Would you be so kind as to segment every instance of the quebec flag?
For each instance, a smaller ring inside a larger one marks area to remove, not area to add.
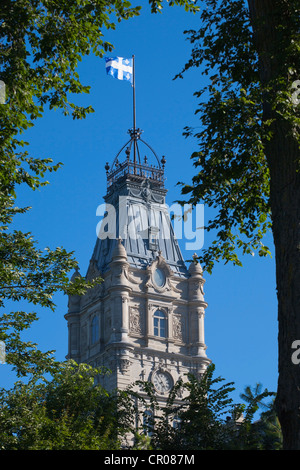
[[[106,70],[107,74],[117,79],[122,80],[128,81],[132,83],[133,79],[133,61],[134,60],[120,57],[115,57],[111,58],[105,57],[106,65]]]

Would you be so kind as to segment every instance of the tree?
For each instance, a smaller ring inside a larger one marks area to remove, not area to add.
[[[91,107],[84,108],[71,102],[68,96],[85,92],[90,89],[80,83],[76,68],[83,55],[93,51],[98,55],[113,47],[104,41],[101,29],[116,27],[109,17],[115,12],[117,20],[126,19],[137,14],[139,9],[132,9],[121,2],[79,1],[67,2],[28,0],[19,1],[3,0],[0,9],[1,78],[6,88],[6,103],[0,105],[0,153],[1,169],[0,176],[1,222],[0,245],[1,258],[0,265],[1,306],[2,310],[0,340],[5,342],[7,362],[13,364],[19,375],[43,369],[48,370],[55,366],[50,352],[42,354],[32,342],[25,343],[21,338],[22,331],[30,326],[37,318],[36,314],[20,311],[7,313],[11,303],[23,300],[31,304],[54,309],[53,294],[58,291],[68,292],[69,285],[68,272],[76,267],[77,263],[72,254],[61,248],[43,251],[39,249],[31,234],[10,230],[10,225],[15,215],[27,211],[15,207],[17,185],[25,184],[34,190],[47,183],[44,179],[46,173],[57,170],[61,164],[54,164],[51,158],[33,158],[23,149],[28,143],[21,140],[21,134],[34,124],[35,119],[42,117],[46,104],[51,108],[61,108],[64,114],[72,113],[73,119],[82,118],[92,111]],[[84,279],[76,278],[75,283],[79,293],[83,291]]]
[[[38,345],[30,341],[24,341],[22,335],[25,330],[30,328],[33,322],[38,320],[37,312],[20,310],[8,311],[21,301],[27,305],[39,306],[53,311],[56,307],[53,297],[56,292],[62,292],[68,294],[82,294],[89,288],[93,287],[97,283],[102,281],[100,277],[91,282],[77,276],[68,277],[68,272],[78,265],[72,254],[59,247],[53,250],[49,248],[42,250],[38,248],[37,244],[30,233],[24,233],[19,230],[9,231],[9,224],[15,214],[24,211],[12,206],[13,200],[10,196],[2,194],[3,205],[0,212],[0,307],[2,311],[0,318],[0,339],[5,345],[5,361],[13,366],[18,376],[24,376],[28,374],[39,374],[43,371],[48,372],[54,371],[57,365],[53,355],[53,351],[42,352],[38,349]]]
[[[121,443],[125,442],[126,436],[133,426],[134,416],[133,404],[124,392],[108,392],[94,381],[100,376],[110,372],[82,364],[78,365],[71,361],[60,365],[50,381],[42,381],[32,380],[27,384],[18,381],[12,390],[0,390],[0,397],[0,446],[1,450],[108,450],[120,449]]]
[[[192,156],[197,173],[190,184],[182,183],[182,193],[194,205],[201,201],[214,209],[216,215],[207,223],[206,230],[216,232],[215,241],[198,256],[204,268],[211,272],[216,261],[232,262],[241,266],[240,254],[259,252],[258,256],[266,256],[270,253],[262,238],[268,230],[272,230],[275,248],[277,294],[278,298],[279,354],[279,373],[276,406],[283,434],[284,449],[300,449],[300,417],[298,412],[300,405],[300,374],[298,365],[291,360],[293,343],[300,339],[300,321],[299,284],[300,280],[299,219],[300,186],[299,182],[300,134],[299,78],[300,74],[300,20],[298,0],[209,0],[202,3],[200,30],[185,32],[193,46],[190,59],[179,76],[192,67],[201,67],[201,73],[207,76],[208,84],[194,95],[202,99],[196,112],[200,116],[201,126],[200,131],[187,127],[184,135],[196,137],[200,147]]]
[[[269,405],[267,410],[261,413],[260,420],[256,423],[255,423],[263,445],[263,449],[268,450],[282,450],[282,436],[281,427],[276,413],[275,404],[275,399]]]
[[[274,421],[273,408],[262,400],[275,394],[266,390],[257,392],[257,394],[248,396],[247,392],[250,388],[245,389],[247,405],[234,402],[230,394],[235,390],[233,383],[224,383],[223,377],[214,377],[215,367],[212,363],[199,379],[192,374],[188,374],[185,380],[179,379],[167,397],[165,405],[160,405],[151,383],[140,383],[147,397],[144,401],[145,411],[152,410],[151,434],[150,446],[156,450],[175,450],[179,451],[194,450],[251,450],[274,449],[280,448],[280,438],[273,425]],[[253,420],[258,409],[258,405],[263,403],[268,412],[257,421]]]
[[[282,436],[280,427],[274,406],[274,399],[270,402],[266,403],[264,398],[275,396],[275,392],[270,392],[266,389],[262,391],[262,384],[258,383],[253,388],[249,386],[245,387],[244,393],[240,393],[240,397],[246,402],[247,406],[244,407],[244,411],[236,433],[230,443],[231,448],[236,450],[240,449],[245,450],[282,450]],[[259,419],[254,420],[256,414],[260,408],[266,410],[260,414]]]
[[[178,380],[169,395],[165,406],[159,405],[152,384],[148,382],[139,382],[122,391],[118,390],[109,392],[99,384],[99,378],[111,372],[105,369],[94,368],[85,364],[76,364],[73,360],[60,364],[50,379],[35,375],[28,383],[17,382],[11,390],[0,389],[0,450],[116,450],[123,448],[138,450],[203,450],[232,449],[236,450],[261,449],[280,449],[280,439],[273,407],[269,405],[258,421],[253,422],[254,414],[257,410],[257,403],[273,394],[265,390],[257,395],[247,398],[248,405],[234,404],[230,394],[234,389],[231,383],[220,385],[225,379],[213,378],[214,368],[212,364],[200,380],[189,374],[187,381]],[[152,426],[150,435],[145,435],[145,425],[141,433],[137,433],[135,421],[139,411],[137,407],[137,402],[145,404],[143,413],[146,417],[149,409],[154,411],[152,420],[145,424]],[[135,385],[140,385],[139,391],[134,391]],[[131,440],[135,434],[136,441]]]
[[[256,387],[246,386],[244,392],[240,394],[240,397],[247,403],[256,403],[258,407],[267,408],[269,408],[263,403],[262,399],[264,396],[262,390],[262,383],[258,383],[254,386]]]
[[[55,170],[60,165],[51,166],[52,160],[28,157],[28,152],[19,151],[28,143],[20,139],[20,134],[33,125],[35,120],[42,117],[46,106],[50,109],[61,109],[64,115],[72,115],[73,119],[81,119],[93,111],[92,106],[83,107],[74,102],[77,94],[89,93],[90,87],[82,84],[76,68],[83,57],[92,53],[100,57],[113,50],[113,45],[104,39],[105,30],[116,29],[116,23],[138,16],[142,6],[133,7],[129,1],[111,0],[21,0],[17,2],[10,0],[2,0],[0,10],[0,61],[1,69],[0,78],[6,88],[6,104],[0,107],[0,146],[2,171],[0,183],[2,189],[12,193],[15,185],[25,181],[33,190],[42,184],[41,179],[47,171]],[[192,0],[172,0],[169,5],[183,5],[186,10],[194,12],[198,9]],[[163,0],[149,0],[152,12],[156,13],[163,8]]]
[[[223,449],[229,429],[224,426],[225,421],[224,414],[231,416],[234,412],[233,400],[229,396],[234,389],[232,382],[218,387],[223,378],[213,378],[215,366],[211,364],[199,380],[192,374],[187,374],[186,379],[179,378],[167,397],[165,405],[159,403],[152,382],[138,382],[143,405],[143,426],[142,433],[149,434],[151,448],[164,451],[175,450],[179,451],[188,450],[211,450]]]
[[[113,45],[104,39],[104,31],[117,28],[115,23],[138,16],[141,6],[133,7],[129,1],[103,0],[2,0],[0,8],[0,80],[5,86],[5,97],[1,93],[0,116],[0,303],[2,313],[0,319],[0,341],[5,343],[7,362],[13,364],[19,376],[52,369],[55,365],[51,352],[41,353],[32,342],[23,342],[21,335],[38,317],[34,312],[17,311],[9,312],[10,306],[22,300],[27,303],[54,309],[53,294],[59,292],[81,294],[95,283],[86,283],[84,278],[77,276],[69,282],[68,273],[78,265],[73,255],[62,248],[41,250],[31,234],[11,229],[11,224],[15,215],[25,213],[28,208],[19,208],[15,205],[18,185],[25,184],[34,190],[46,184],[45,175],[60,168],[61,163],[54,164],[51,158],[34,158],[25,149],[28,143],[22,139],[22,134],[43,116],[45,109],[60,109],[64,115],[70,115],[75,119],[82,119],[94,110],[91,106],[83,107],[76,103],[76,95],[89,92],[89,86],[82,84],[76,68],[84,56],[92,53],[100,57],[113,50]],[[182,5],[191,12],[196,10],[192,0],[169,1],[169,5]],[[154,14],[162,10],[163,0],[150,0],[151,10]]]

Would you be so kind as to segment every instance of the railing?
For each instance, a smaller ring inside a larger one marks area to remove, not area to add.
[[[146,178],[150,179],[151,181],[159,186],[163,186],[164,182],[164,170],[151,165],[150,166],[145,164],[135,163],[131,161],[127,160],[120,164],[112,171],[107,173],[107,183],[108,187],[109,187],[118,180],[123,177],[126,177],[132,180],[140,181]]]

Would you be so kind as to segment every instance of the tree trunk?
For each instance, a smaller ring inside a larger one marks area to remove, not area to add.
[[[276,89],[272,88],[273,98],[266,91],[264,106],[264,120],[274,119],[271,129],[273,133],[271,139],[265,141],[265,150],[270,172],[270,199],[275,250],[276,270],[276,280],[278,304],[278,342],[279,348],[278,369],[279,375],[276,402],[277,411],[282,429],[284,450],[300,450],[300,366],[297,362],[292,360],[293,352],[293,343],[300,339],[300,177],[299,173],[300,151],[292,123],[275,112],[271,104],[276,93]],[[291,17],[292,1],[280,0],[248,0],[249,7],[260,63],[260,77],[263,86],[274,85],[274,81],[280,77],[285,77],[288,91],[288,68],[291,64],[288,59],[288,51],[292,38]],[[282,25],[279,34],[278,25]]]
[[[268,149],[270,153],[271,191],[271,202],[276,262],[276,277],[278,304],[278,319],[279,373],[276,403],[277,410],[282,429],[284,441],[284,448],[288,450],[300,450],[300,366],[292,361],[293,345],[294,341],[300,340],[300,196],[300,179],[296,167],[296,161],[300,159],[299,148],[292,138],[287,137],[284,123],[277,122],[275,127],[276,137],[270,144]]]

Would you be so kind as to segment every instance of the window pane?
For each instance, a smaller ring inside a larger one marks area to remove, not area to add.
[[[165,318],[165,314],[163,312],[159,311],[157,311],[155,315],[161,317],[161,318]]]
[[[94,317],[92,321],[91,330],[91,340],[92,344],[96,343],[98,340],[99,335],[99,331],[98,318],[96,317]]]
[[[166,336],[166,320],[164,312],[157,310],[154,314],[153,323],[154,331],[154,335],[156,336],[165,338]]]
[[[156,284],[160,287],[162,287],[164,285],[165,281],[165,277],[163,273],[160,269],[156,269],[154,273],[154,280]]]
[[[162,337],[166,337],[166,323],[165,319],[161,319],[160,322],[160,336]]]

